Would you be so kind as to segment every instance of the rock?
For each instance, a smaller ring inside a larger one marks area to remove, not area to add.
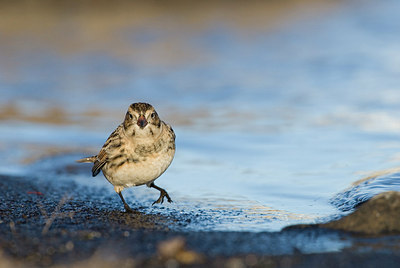
[[[400,234],[400,192],[389,191],[380,194],[367,201],[363,204],[354,212],[338,220],[323,224],[317,225],[320,227],[326,228],[373,235],[384,234]]]

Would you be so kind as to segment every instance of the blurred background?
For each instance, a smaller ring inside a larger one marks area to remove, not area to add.
[[[59,178],[114,191],[104,178],[91,179],[89,166],[75,166],[74,159],[97,153],[108,136],[122,120],[128,106],[134,102],[148,102],[155,106],[162,119],[172,125],[177,135],[177,150],[175,160],[169,169],[158,181],[160,186],[167,189],[176,202],[165,209],[150,208],[161,213],[200,213],[209,217],[201,223],[203,228],[215,230],[277,230],[286,225],[298,222],[313,222],[334,217],[342,213],[332,202],[333,197],[359,179],[373,172],[397,167],[399,163],[400,135],[400,2],[395,0],[375,1],[345,0],[225,1],[43,1],[0,1],[0,144],[0,174]],[[129,200],[145,206],[154,198],[152,190],[140,187],[126,191]]]

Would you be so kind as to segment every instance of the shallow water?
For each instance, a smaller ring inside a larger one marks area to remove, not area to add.
[[[308,3],[296,14],[290,6],[278,11],[282,15],[270,20],[260,11],[247,19],[236,19],[255,9],[248,6],[234,8],[225,16],[219,16],[220,6],[201,7],[199,11],[162,10],[142,7],[143,15],[135,19],[103,13],[64,14],[58,16],[42,11],[26,19],[35,22],[27,28],[17,23],[20,14],[10,12],[1,17],[10,27],[0,27],[0,79],[0,150],[2,174],[33,174],[37,176],[77,181],[90,187],[103,187],[107,191],[114,191],[102,176],[92,179],[89,165],[76,166],[74,159],[97,153],[109,134],[121,122],[129,103],[146,100],[154,105],[162,118],[173,126],[177,136],[177,152],[171,167],[157,181],[160,186],[168,190],[175,203],[150,208],[158,193],[144,187],[125,190],[126,199],[146,211],[170,214],[181,213],[195,216],[193,222],[186,227],[196,230],[275,231],[292,224],[324,221],[346,213],[358,203],[383,190],[397,189],[397,175],[384,175],[370,188],[357,188],[358,195],[348,194],[345,199],[338,195],[356,181],[376,171],[397,167],[399,158],[400,108],[400,22],[397,18],[400,2],[388,0],[380,3],[351,1],[334,4]],[[266,4],[258,9],[268,11],[270,6]]]

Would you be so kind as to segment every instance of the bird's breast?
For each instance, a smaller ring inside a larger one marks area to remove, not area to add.
[[[140,156],[136,155],[129,157],[117,167],[113,167],[111,163],[109,163],[103,168],[103,172],[105,176],[113,185],[120,186],[128,187],[141,185],[150,183],[159,177],[168,167],[171,163],[174,156],[175,150],[166,151],[155,153],[149,153],[144,156]]]

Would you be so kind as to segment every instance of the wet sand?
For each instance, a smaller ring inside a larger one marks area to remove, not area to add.
[[[176,215],[168,217],[155,214],[144,214],[139,206],[137,213],[125,213],[116,195],[106,195],[99,189],[88,189],[74,183],[50,181],[48,179],[0,176],[0,188],[2,192],[2,201],[0,205],[0,248],[3,255],[1,267],[22,266],[72,266],[79,267],[96,266],[105,267],[113,265],[141,267],[165,266],[182,264],[197,266],[208,265],[214,267],[242,267],[246,266],[295,267],[325,266],[330,267],[351,267],[356,265],[373,267],[378,264],[394,268],[400,260],[400,249],[395,245],[400,241],[400,236],[363,236],[317,228],[294,228],[277,232],[206,232],[185,230],[196,215]],[[332,244],[336,241],[345,241],[346,246],[336,253]],[[324,243],[332,248],[324,251]]]

